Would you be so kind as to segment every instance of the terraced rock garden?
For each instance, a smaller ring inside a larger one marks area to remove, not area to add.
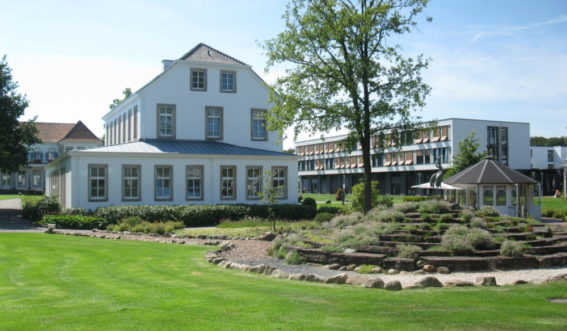
[[[393,208],[377,207],[367,214],[355,213],[336,216],[329,220],[321,219],[320,227],[279,236],[272,244],[270,255],[286,260],[289,264],[308,263],[324,265],[328,268],[366,273],[433,272],[445,273],[467,271],[530,269],[567,266],[567,229],[553,229],[533,219],[514,218],[502,215],[490,208],[473,211],[445,201],[432,200],[421,202],[405,202],[394,204]]]

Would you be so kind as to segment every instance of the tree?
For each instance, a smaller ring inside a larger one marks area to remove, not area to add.
[[[113,109],[130,96],[132,95],[132,92],[130,88],[126,88],[122,91],[124,98],[122,99],[115,99],[111,102],[113,103],[109,105],[109,107],[111,110]]]
[[[546,147],[554,146],[567,146],[567,137],[564,136],[560,137],[552,137],[548,138],[539,136],[535,136],[530,138],[530,145],[533,146],[548,146]]]
[[[453,156],[453,167],[447,170],[443,177],[448,178],[461,171],[477,163],[483,159],[487,155],[478,151],[479,143],[478,144],[474,132],[473,132],[460,142],[459,143],[459,152]]]
[[[275,186],[273,184],[273,172],[269,169],[264,171],[262,178],[262,191],[258,193],[260,200],[268,205],[268,219],[272,220],[272,228],[275,233],[276,230],[276,220],[274,211],[273,207],[277,202],[279,196],[281,196],[283,187]]]
[[[431,89],[421,79],[420,73],[429,63],[420,55],[415,59],[402,56],[399,46],[391,46],[387,41],[391,38],[410,32],[417,24],[416,19],[429,0],[357,0],[291,0],[284,14],[287,29],[262,45],[268,54],[268,69],[278,64],[287,65],[286,74],[270,87],[270,98],[274,105],[268,114],[269,127],[282,133],[287,127],[294,126],[296,135],[302,131],[327,131],[344,127],[349,129],[348,144],[359,143],[362,147],[364,167],[364,211],[371,209],[371,163],[370,158],[371,138],[384,132],[391,132],[396,140],[401,141],[405,136],[401,133],[415,127],[417,118],[411,113],[425,105],[424,99]],[[383,139],[378,139],[379,145],[371,147],[383,148]]]
[[[9,67],[4,54],[0,62],[0,171],[6,173],[16,171],[27,164],[28,147],[40,141],[37,136],[37,129],[34,123],[35,119],[24,122],[19,122],[18,118],[22,116],[28,105],[27,97],[17,92],[18,83],[12,80],[11,68]]]

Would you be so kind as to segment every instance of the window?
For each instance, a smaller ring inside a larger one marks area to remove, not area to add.
[[[236,166],[221,166],[221,199],[225,200],[232,199],[236,199]]]
[[[173,168],[170,166],[155,166],[155,182],[154,186],[155,190],[155,200],[172,200],[173,196],[171,181],[172,177]]]
[[[491,126],[487,127],[487,155],[497,161],[499,160],[498,155],[498,146],[499,142],[498,127],[493,127]]]
[[[2,186],[11,186],[12,182],[12,176],[9,174],[2,174]]]
[[[27,186],[26,185],[26,172],[24,171],[19,171],[17,177],[17,185],[21,187]]]
[[[38,187],[36,186],[41,186],[41,170],[39,169],[35,169],[33,170],[32,171],[32,186]]]
[[[251,140],[267,140],[266,123],[266,111],[264,110],[252,109],[251,114]]]
[[[123,169],[122,183],[123,183],[123,200],[140,200],[140,165],[124,165],[122,169]]]
[[[286,182],[287,174],[287,167],[272,167],[272,187],[275,189],[276,193],[276,197],[280,199],[285,199],[287,195],[286,196],[287,188]]]
[[[222,139],[223,133],[223,109],[218,107],[206,107],[206,139]]]
[[[508,128],[506,127],[500,127],[500,147],[499,151],[500,157],[499,161],[504,165],[508,165]]]
[[[206,73],[207,73],[205,69],[191,69],[191,90],[198,91],[206,91]]]
[[[175,105],[157,104],[157,118],[158,122],[157,131],[158,129],[157,136],[159,138],[175,138],[175,113],[176,109]]]
[[[505,206],[507,203],[506,190],[506,186],[498,185],[500,186],[496,186],[496,205],[503,206]]]
[[[48,162],[53,160],[57,158],[57,153],[54,148],[50,148],[47,154],[48,156]]]
[[[133,139],[136,140],[138,139],[138,111],[137,107],[138,106],[134,107],[133,116]]]
[[[384,154],[380,153],[381,154],[373,154],[372,157],[372,167],[381,167],[383,166],[384,158]]]
[[[517,206],[517,184],[516,184],[512,187],[511,196],[511,204],[515,206],[516,204]]]
[[[107,201],[107,165],[89,165],[89,201]]]
[[[488,206],[492,206],[494,203],[493,190],[493,186],[484,186],[483,189],[483,204]]]
[[[203,200],[203,174],[204,166],[187,166],[186,171],[186,185],[187,189],[186,194],[186,200]]]
[[[258,199],[260,198],[259,194],[262,190],[262,167],[256,166],[247,167],[247,180],[246,185],[247,193],[247,199]]]
[[[235,93],[236,91],[236,72],[232,71],[221,71],[220,76],[220,91],[223,92],[228,92]]]
[[[547,161],[550,163],[554,162],[554,151],[552,150],[548,150],[547,153]]]

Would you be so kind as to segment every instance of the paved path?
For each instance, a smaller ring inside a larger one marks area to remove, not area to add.
[[[45,230],[32,224],[21,216],[22,205],[20,199],[10,199],[6,200],[0,200],[0,232],[41,232]]]

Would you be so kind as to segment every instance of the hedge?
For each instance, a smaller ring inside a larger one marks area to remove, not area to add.
[[[99,217],[86,216],[78,215],[45,215],[39,223],[44,225],[51,224],[56,224],[56,226],[60,228],[81,229],[92,229],[96,228],[101,229],[106,228],[109,224],[107,220],[103,218]]]
[[[32,222],[40,221],[45,215],[57,214],[61,212],[61,207],[56,197],[43,197],[40,199],[24,199],[23,201],[22,216]]]
[[[109,224],[115,224],[122,219],[128,217],[136,216],[150,222],[182,221],[187,226],[212,226],[217,224],[222,220],[226,219],[237,220],[248,217],[267,218],[269,215],[268,205],[257,205],[235,204],[233,205],[201,205],[179,206],[117,206],[98,208],[93,215],[106,219]],[[309,206],[294,204],[280,204],[272,206],[276,218],[293,221],[296,220],[311,219],[315,216],[316,210]]]

